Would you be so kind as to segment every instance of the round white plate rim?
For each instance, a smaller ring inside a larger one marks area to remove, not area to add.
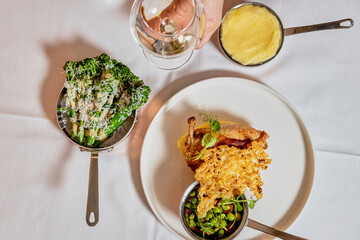
[[[255,87],[261,88],[267,92],[272,94],[280,100],[281,100],[291,113],[295,117],[303,135],[304,140],[306,140],[306,144],[309,151],[309,157],[311,158],[310,175],[308,175],[308,185],[305,192],[305,198],[303,195],[303,202],[300,211],[297,212],[292,220],[286,225],[284,230],[289,228],[294,223],[301,213],[305,206],[309,198],[312,188],[314,176],[314,163],[314,149],[310,137],[303,121],[300,116],[292,105],[280,94],[273,89],[259,82],[247,79],[234,77],[217,77],[213,78],[205,79],[204,80],[194,83],[184,88],[176,93],[165,102],[156,114],[152,120],[149,126],[145,135],[141,152],[140,163],[140,175],[141,181],[146,199],[154,214],[163,225],[171,232],[176,236],[180,238],[184,237],[181,235],[169,225],[165,219],[159,214],[151,200],[150,194],[144,186],[146,186],[143,173],[144,169],[143,165],[144,147],[149,137],[149,130],[151,129],[152,125],[160,115],[162,113],[173,106],[178,101],[185,97],[187,92],[193,88],[197,87],[213,81],[217,81],[221,80],[223,84],[225,80],[230,82],[235,81],[252,85]],[[169,105],[167,104],[172,103]]]

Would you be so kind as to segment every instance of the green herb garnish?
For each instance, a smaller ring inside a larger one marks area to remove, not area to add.
[[[249,207],[252,209],[254,208],[255,204],[258,200],[253,198],[249,199],[244,199],[243,194],[238,195],[233,199],[224,199],[220,198],[217,203],[213,208],[209,210],[204,218],[199,218],[197,212],[197,207],[199,203],[198,196],[198,189],[195,189],[190,193],[188,198],[187,198],[185,206],[187,209],[185,212],[185,219],[188,225],[192,230],[193,232],[206,239],[214,239],[226,237],[233,232],[240,223],[243,218],[244,211],[244,205],[247,201]]]
[[[240,199],[241,195],[240,195],[235,199],[226,199],[226,201],[218,204],[222,205],[233,204],[244,202],[248,202],[248,204],[249,208],[253,209],[254,208],[256,203],[259,200],[257,199]],[[240,205],[235,205],[238,206],[242,206]],[[242,208],[241,209],[242,211]]]
[[[192,157],[191,156],[191,160],[196,161],[194,160],[199,160],[207,149],[213,147],[216,143],[217,142],[220,129],[220,124],[218,120],[211,117],[209,117],[210,132],[204,135],[201,142],[203,148],[200,153],[198,152],[196,156]]]

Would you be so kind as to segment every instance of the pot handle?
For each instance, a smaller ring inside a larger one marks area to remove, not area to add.
[[[343,29],[350,28],[354,25],[354,21],[350,18],[346,18],[348,19],[344,19],[336,21],[318,24],[306,26],[288,28],[284,29],[285,33],[285,36],[287,36],[302,33],[314,31],[324,30],[333,29]]]
[[[95,226],[97,223],[99,219],[99,202],[98,181],[98,152],[91,152],[90,166],[89,173],[89,178],[88,193],[87,200],[86,217],[86,221],[89,226]]]

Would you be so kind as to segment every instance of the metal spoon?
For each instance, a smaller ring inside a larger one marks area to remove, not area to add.
[[[261,65],[269,61],[275,57],[280,51],[284,41],[284,37],[296,34],[309,32],[322,30],[337,29],[346,29],[350,28],[354,25],[354,21],[350,18],[329,22],[312,25],[296,27],[288,28],[284,28],[280,18],[276,13],[276,12],[269,7],[261,3],[253,2],[250,3],[246,2],[247,3],[238,4],[230,9],[235,9],[247,4],[252,5],[263,7],[273,14],[278,20],[282,33],[279,46],[275,55],[268,59],[262,62],[257,64],[253,64],[245,65],[233,59],[230,54],[228,54],[222,44],[221,37],[221,25],[218,32],[218,39],[220,47],[224,55],[234,62],[241,65],[246,66],[256,66]],[[226,15],[222,18],[224,19]]]
[[[88,191],[86,213],[86,221],[89,226],[95,226],[99,219],[99,202],[98,179],[98,157],[99,153],[104,151],[111,152],[115,145],[116,145],[123,141],[130,133],[133,128],[137,116],[137,112],[133,111],[132,113],[125,121],[121,126],[117,128],[113,134],[97,148],[92,148],[83,146],[74,141],[71,137],[71,132],[70,121],[66,113],[61,111],[57,111],[57,121],[60,128],[64,134],[71,142],[79,147],[80,151],[85,151],[91,153],[90,162]],[[57,101],[57,109],[66,108],[66,89],[67,88],[63,87],[58,96]]]

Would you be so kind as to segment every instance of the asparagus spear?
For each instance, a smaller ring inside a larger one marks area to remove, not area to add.
[[[116,128],[135,110],[147,102],[151,89],[143,84],[145,83],[132,73],[129,68],[120,62],[110,58],[107,54],[103,54],[93,58],[89,58],[76,62],[67,62],[64,67],[66,74],[66,82],[65,86],[68,92],[68,103],[70,118],[72,122],[72,136],[81,144],[92,147],[102,141],[113,133]]]
[[[95,101],[95,105],[96,113],[91,124],[90,137],[87,143],[89,146],[93,146],[96,140],[105,140],[102,136],[102,129],[108,113],[110,107],[113,103],[114,96],[117,94],[119,86],[119,80],[115,79],[112,75],[106,71],[104,71],[101,76],[100,80],[96,82],[95,87],[96,85],[97,92],[96,97],[97,95],[97,101]]]
[[[105,132],[106,136],[109,137],[116,129],[118,127],[131,115],[133,111],[137,109],[142,105],[148,100],[148,95],[150,92],[150,88],[146,86],[142,86],[144,87],[135,87],[129,90],[131,97],[130,103],[125,106],[125,107],[118,109],[118,110],[115,114],[110,123],[109,126]]]
[[[74,139],[77,137],[78,131],[77,121],[76,104],[76,95],[77,95],[76,91],[76,87],[71,87],[67,94],[67,101],[69,106],[70,106],[68,115],[69,115],[71,127],[71,138]],[[76,82],[70,82],[66,85],[69,86],[69,84],[77,85],[76,84]]]
[[[84,144],[85,132],[84,122],[85,116],[83,116],[87,113],[84,113],[85,102],[86,86],[86,80],[82,80],[80,83],[80,97],[78,103],[78,107],[80,108],[79,113],[79,118],[78,116],[79,122],[79,126],[78,141],[80,144]]]
[[[70,111],[69,116],[70,114],[71,130],[71,137],[75,140],[78,136],[81,143],[83,136],[82,138],[83,133],[81,125],[81,120],[78,119],[78,108],[77,104],[80,98],[82,82],[84,78],[88,78],[89,74],[88,67],[89,69],[89,64],[82,64],[79,62],[71,62],[69,61],[65,64],[64,69],[66,73],[66,79],[65,86],[67,89],[67,96],[68,102],[70,106]],[[91,72],[92,74],[95,72]]]

